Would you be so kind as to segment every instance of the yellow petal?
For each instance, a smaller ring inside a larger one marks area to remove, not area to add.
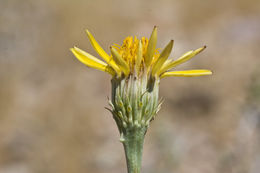
[[[187,52],[178,59],[169,63],[160,70],[160,73],[162,73],[168,70],[189,60],[202,51],[207,47],[205,46],[203,47],[202,47],[198,49],[194,50],[196,51],[191,51]]]
[[[78,54],[82,55],[88,59],[88,60],[96,62],[103,65],[108,65],[106,63],[102,61],[88,53],[80,49],[75,46],[74,45],[74,49]]]
[[[118,53],[116,49],[112,47],[110,47],[112,56],[114,60],[122,71],[123,71],[126,76],[129,74],[130,70],[129,66],[119,53]]]
[[[86,31],[86,32],[91,43],[96,52],[112,67],[116,72],[120,72],[119,68],[118,67],[113,60],[102,48],[95,39],[91,33],[87,30]]]
[[[142,51],[143,47],[142,49],[142,43],[140,39],[138,46],[137,53],[137,55],[135,65],[136,72],[138,75],[140,67],[142,60]]]
[[[108,73],[112,75],[115,75],[115,73],[107,64],[102,61],[91,55],[86,52],[83,51],[78,48],[75,47],[70,49],[77,59],[84,64],[92,68],[94,68]]]
[[[151,63],[155,52],[157,40],[157,27],[155,26],[153,30],[148,43],[147,50],[145,56],[145,63],[147,67],[149,67]]]
[[[202,70],[192,70],[180,71],[176,71],[166,72],[161,75],[161,78],[173,76],[182,77],[194,77],[199,76],[210,75],[213,73],[209,70],[205,70],[201,69]]]
[[[172,50],[173,45],[173,41],[172,39],[164,49],[155,63],[152,70],[152,76],[156,76],[155,75],[160,69],[165,62],[169,56]]]

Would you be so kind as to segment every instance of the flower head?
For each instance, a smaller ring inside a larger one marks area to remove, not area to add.
[[[96,51],[103,59],[104,61],[99,60],[99,59],[76,47],[70,49],[76,57],[76,58],[86,65],[93,68],[106,72],[110,74],[114,77],[120,78],[122,75],[126,77],[130,75],[150,75],[154,77],[160,77],[160,78],[172,76],[180,76],[189,77],[196,76],[209,75],[213,73],[211,71],[202,69],[200,70],[173,71],[168,71],[173,68],[189,60],[202,51],[206,48],[206,45],[193,51],[189,51],[184,54],[176,60],[168,59],[172,49],[173,45],[173,39],[168,43],[161,53],[156,49],[157,37],[157,27],[154,27],[153,31],[149,40],[143,36],[140,40],[135,37],[128,36],[124,41],[122,45],[115,44],[110,47],[111,55],[107,54],[98,43],[90,32],[86,30],[88,36],[93,47]]]
[[[202,69],[198,70],[170,71],[173,68],[189,60],[206,48],[206,46],[188,52],[184,54],[176,60],[168,59],[172,49],[174,41],[172,39],[160,53],[158,47],[156,49],[157,37],[157,27],[154,27],[149,40],[143,36],[140,40],[135,37],[128,37],[124,40],[122,45],[115,44],[110,46],[111,54],[107,54],[98,43],[90,32],[86,30],[89,39],[93,47],[104,61],[103,61],[76,47],[70,49],[77,59],[89,67],[90,67],[109,73],[112,77],[112,100],[109,102],[112,108],[111,112],[112,112],[116,121],[120,131],[121,131],[129,126],[148,126],[150,122],[158,111],[160,107],[160,103],[158,100],[159,82],[161,78],[173,76],[178,76],[191,77],[195,76],[212,75],[211,71]]]
[[[173,68],[187,61],[205,49],[205,46],[201,48],[186,53],[176,60],[168,59],[173,46],[173,41],[172,39],[160,53],[157,47],[156,49],[157,37],[157,27],[154,28],[149,40],[143,36],[140,40],[135,37],[128,37],[124,40],[122,45],[115,44],[110,47],[111,55],[106,53],[97,42],[93,36],[88,30],[86,31],[92,45],[96,51],[103,59],[103,61],[76,47],[70,49],[78,60],[90,67],[109,73],[112,77],[112,96],[109,102],[111,109],[109,109],[111,112],[120,132],[120,141],[123,143],[125,151],[127,163],[128,173],[140,173],[142,152],[144,137],[151,120],[153,120],[160,108],[161,102],[158,98],[159,90],[159,83],[161,78],[172,76],[182,76],[187,77],[207,75],[213,74],[208,70],[168,71]]]

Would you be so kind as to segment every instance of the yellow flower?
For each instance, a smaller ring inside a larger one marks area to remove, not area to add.
[[[98,43],[90,32],[87,29],[86,31],[90,41],[93,47],[96,51],[103,59],[103,61],[84,51],[76,47],[71,48],[72,53],[76,56],[77,59],[86,65],[93,68],[106,72],[110,74],[115,78],[125,77],[126,78],[130,75],[138,76],[145,75],[156,78],[162,78],[172,76],[177,76],[190,77],[197,76],[210,75],[213,73],[209,70],[202,69],[198,70],[174,71],[168,71],[173,68],[189,60],[202,51],[206,48],[206,46],[186,53],[176,60],[168,59],[172,49],[173,45],[173,40],[170,41],[164,49],[160,53],[156,47],[157,39],[157,27],[154,28],[149,40],[143,36],[139,41],[136,37],[128,37],[124,40],[122,46],[115,44],[110,47],[111,55],[107,54]]]
[[[135,37],[128,37],[124,40],[122,45],[115,44],[110,47],[111,55],[106,53],[97,42],[91,33],[87,30],[87,34],[92,45],[96,51],[103,59],[103,61],[76,47],[70,49],[78,60],[88,66],[108,73],[112,75],[112,96],[109,102],[111,106],[111,111],[119,129],[120,133],[124,136],[126,132],[125,129],[138,128],[147,128],[151,120],[153,120],[160,108],[161,104],[159,100],[159,84],[161,78],[172,76],[182,76],[187,77],[209,75],[213,73],[208,70],[203,70],[169,71],[173,68],[187,61],[205,49],[205,46],[201,48],[186,53],[176,60],[168,59],[169,56],[173,47],[173,41],[172,39],[160,53],[158,47],[156,49],[157,37],[157,27],[154,27],[149,40],[143,36],[140,40]]]
[[[168,59],[173,46],[173,41],[172,39],[160,53],[158,47],[156,49],[157,37],[157,27],[154,28],[149,40],[143,36],[140,40],[135,37],[128,37],[124,40],[122,45],[115,44],[110,47],[111,55],[106,53],[97,42],[93,36],[88,30],[86,31],[92,45],[96,51],[103,59],[103,61],[76,47],[70,49],[78,60],[88,66],[108,73],[112,75],[111,85],[112,84],[111,100],[108,101],[111,107],[110,110],[116,123],[120,133],[120,141],[123,143],[125,151],[127,163],[128,173],[140,173],[142,152],[144,137],[151,121],[153,120],[160,109],[162,103],[159,99],[159,84],[161,78],[172,76],[182,76],[187,77],[209,75],[213,73],[209,70],[203,70],[169,71],[173,68],[187,61],[205,49],[205,46],[201,48],[186,53],[176,60]]]

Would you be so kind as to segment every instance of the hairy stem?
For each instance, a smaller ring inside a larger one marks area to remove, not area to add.
[[[122,141],[124,146],[128,171],[128,173],[140,173],[142,160],[142,156],[144,139],[147,128],[145,127],[134,127],[130,128],[127,128],[124,134],[124,140]]]

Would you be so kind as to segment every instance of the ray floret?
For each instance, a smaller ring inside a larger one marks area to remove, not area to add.
[[[172,50],[173,45],[174,41],[172,39],[164,49],[155,63],[152,70],[152,76],[155,76],[157,72],[161,69],[162,66],[168,58]]]
[[[173,76],[182,77],[194,77],[201,76],[210,75],[213,73],[209,70],[205,70],[202,69],[198,70],[193,70],[177,71],[172,71],[163,73],[163,76],[162,74],[161,78]]]
[[[136,56],[135,69],[136,73],[139,73],[141,63],[142,63],[143,54],[143,50],[142,41],[140,40],[138,44],[138,47]]]
[[[184,63],[192,58],[199,53],[203,51],[206,47],[207,46],[203,46],[203,47],[197,49],[193,51],[189,51],[182,55],[181,57],[174,61],[169,62],[166,64],[165,65],[160,71],[162,73],[179,65],[183,63]]]
[[[116,62],[122,72],[124,72],[125,76],[127,76],[129,74],[130,70],[129,71],[129,66],[126,62],[118,52],[115,48],[111,47],[110,46],[112,56],[114,61]]]
[[[146,53],[144,58],[146,66],[147,66],[148,69],[151,63],[155,52],[157,41],[157,27],[155,26],[150,37],[149,42],[148,44]]]
[[[104,62],[98,59],[90,54],[89,54],[86,52],[76,47],[70,49],[77,59],[84,64],[92,68],[94,68],[102,71],[107,72],[112,75],[116,74],[115,73],[111,67],[110,67]]]
[[[118,73],[120,73],[120,71],[117,65],[113,60],[111,57],[111,56],[108,55],[98,43],[93,36],[87,29],[86,31],[87,35],[91,43],[91,44],[95,50],[109,65]]]

